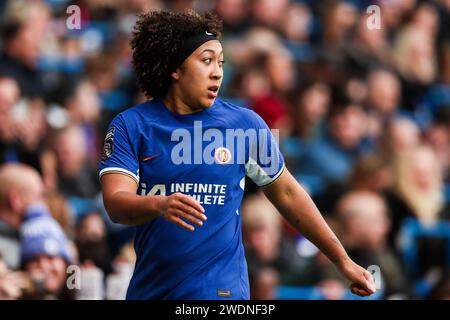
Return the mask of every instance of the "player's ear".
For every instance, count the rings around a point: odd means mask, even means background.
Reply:
[[[175,80],[179,80],[180,74],[179,76],[179,71],[180,71],[178,67],[176,70],[171,73],[171,78]]]

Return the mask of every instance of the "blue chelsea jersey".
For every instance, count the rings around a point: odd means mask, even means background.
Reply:
[[[125,174],[136,180],[138,186],[137,195],[168,195],[178,192],[192,196],[204,207],[207,218],[202,227],[196,226],[193,233],[160,217],[136,227],[134,246],[136,254],[136,264],[127,293],[127,299],[249,299],[249,284],[241,232],[241,202],[244,191],[245,174],[261,187],[270,184],[280,176],[284,167],[284,161],[277,144],[264,121],[253,111],[218,100],[211,107],[195,113],[182,115],[171,112],[160,99],[140,104],[121,113],[114,118],[107,131],[100,167],[100,176],[112,172]]]

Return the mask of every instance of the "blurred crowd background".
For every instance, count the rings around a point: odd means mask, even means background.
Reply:
[[[225,77],[221,91],[221,99],[254,109],[272,128],[280,130],[280,145],[289,169],[311,196],[354,260],[372,271],[380,289],[371,299],[450,299],[450,0],[323,1],[303,0],[171,0],[79,0],[0,1],[0,299],[123,299],[135,260],[132,246],[133,228],[111,223],[105,211],[101,198],[97,168],[106,126],[116,114],[144,100],[136,85],[131,62],[130,36],[138,13],[154,9],[214,11],[224,20]],[[248,180],[243,206],[243,235],[246,249],[253,299],[357,299],[348,290],[348,285],[328,259],[313,245],[289,226],[257,188]],[[73,12],[65,12],[71,4],[81,9],[81,29],[70,30],[65,23]],[[366,24],[374,15],[365,11],[373,3],[380,8],[381,28],[370,30]],[[73,290],[78,268],[66,273],[69,264],[80,267],[81,288]]]

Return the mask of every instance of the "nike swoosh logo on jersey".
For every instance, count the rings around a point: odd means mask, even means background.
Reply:
[[[154,155],[153,155],[143,158],[142,161],[147,161],[152,159],[155,158],[161,154],[159,153]]]

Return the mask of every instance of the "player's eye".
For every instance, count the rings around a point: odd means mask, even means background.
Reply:
[[[222,67],[225,62],[225,60],[220,60],[219,62],[219,66]]]
[[[203,59],[203,60],[206,64],[210,64],[212,60],[211,58],[205,58],[207,59]]]

